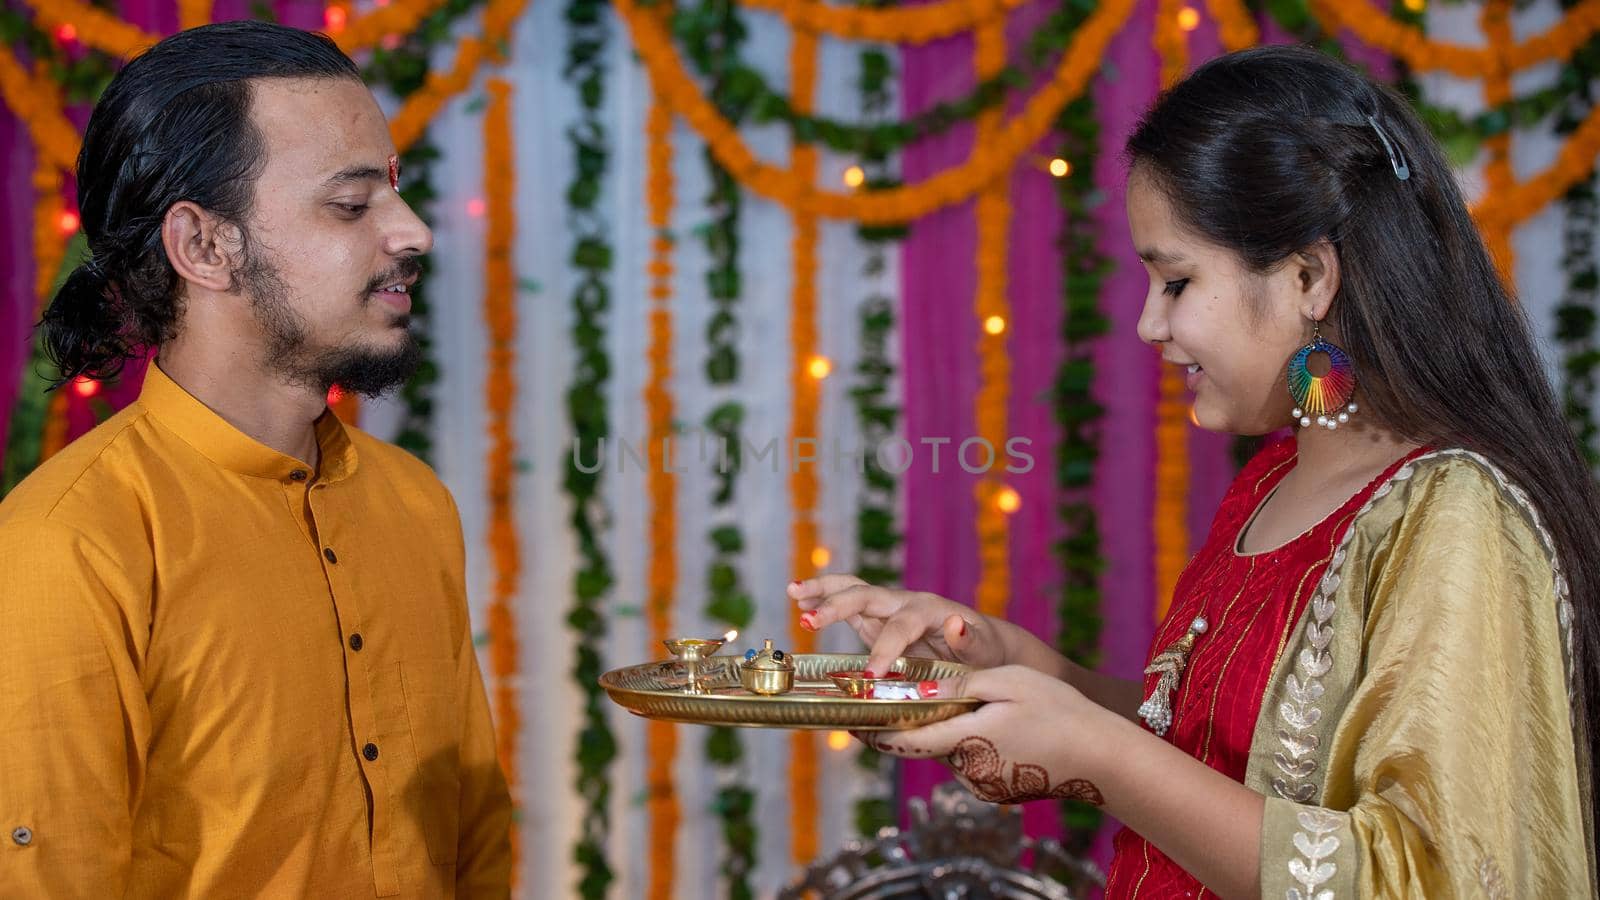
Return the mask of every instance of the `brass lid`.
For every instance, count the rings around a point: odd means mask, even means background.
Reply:
[[[758,670],[781,671],[793,671],[794,665],[792,656],[784,651],[773,648],[773,643],[771,639],[765,639],[763,648],[759,650],[748,650],[741,665],[745,668]]]

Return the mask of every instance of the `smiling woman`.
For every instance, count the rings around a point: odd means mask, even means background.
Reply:
[[[1465,891],[1486,872],[1528,894],[1544,883],[1593,884],[1591,770],[1596,685],[1574,662],[1595,657],[1600,630],[1594,485],[1560,416],[1524,323],[1500,282],[1442,154],[1403,100],[1337,62],[1305,50],[1274,48],[1236,54],[1208,63],[1154,106],[1130,139],[1129,225],[1152,279],[1138,333],[1169,361],[1187,365],[1202,427],[1259,435],[1293,424],[1308,430],[1259,454],[1230,490],[1204,548],[1187,569],[1154,646],[1168,649],[1173,745],[1267,796],[1261,819],[1257,887],[1264,894],[1331,889]],[[1174,824],[1134,820],[1119,838],[1108,896],[1232,884]],[[1521,711],[1461,716],[1448,728],[1411,731],[1402,725],[1441,681],[1487,665],[1493,676],[1470,680],[1477,695]],[[1544,735],[1536,753],[1556,771],[1537,786],[1513,783],[1530,714],[1566,723]],[[1412,872],[1399,861],[1426,832],[1436,863]],[[1486,799],[1510,825],[1491,836],[1477,822]],[[1426,651],[1404,649],[1425,620],[1440,642]],[[1481,632],[1483,617],[1522,637],[1508,642]],[[1225,716],[1213,696],[1223,682],[1237,699]],[[1521,590],[1507,589],[1489,560],[1515,573]],[[1476,763],[1469,772],[1449,765],[1467,745]],[[1304,636],[1281,644],[1298,618]],[[1539,860],[1520,866],[1503,848]],[[1462,619],[1481,602],[1494,611]],[[1567,702],[1535,712],[1551,695]],[[1444,558],[1469,560],[1441,573]]]
[[[989,701],[975,712],[882,739],[879,747],[902,756],[942,756],[973,791],[1001,802],[1068,795],[1095,799],[1126,826],[1116,837],[1106,896],[1300,896],[1589,895],[1595,886],[1592,777],[1600,670],[1600,497],[1544,377],[1525,323],[1500,282],[1443,156],[1403,99],[1335,60],[1306,49],[1278,47],[1236,53],[1208,62],[1158,100],[1129,138],[1128,227],[1149,278],[1137,334],[1185,372],[1199,426],[1253,436],[1301,425],[1304,430],[1261,451],[1237,477],[1173,592],[1171,611],[1156,633],[1143,682],[1121,682],[1076,667],[1019,627],[940,598],[827,575],[790,588],[812,628],[847,620],[872,647],[872,666],[908,651],[992,667],[938,690]]]

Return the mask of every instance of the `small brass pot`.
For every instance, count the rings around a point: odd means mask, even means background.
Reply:
[[[740,680],[744,687],[752,693],[769,696],[787,693],[793,689],[794,679],[794,665],[792,657],[784,652],[773,648],[771,639],[765,639],[763,649],[751,653],[739,666]]]

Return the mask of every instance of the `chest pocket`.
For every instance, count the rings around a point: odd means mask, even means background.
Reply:
[[[460,807],[459,741],[462,730],[462,714],[457,697],[455,663],[450,660],[411,660],[401,663],[402,682],[411,741],[416,761],[416,775],[404,788],[405,808],[419,822],[431,861],[436,864],[454,864],[457,859]]]

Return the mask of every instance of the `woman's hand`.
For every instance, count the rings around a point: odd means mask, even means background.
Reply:
[[[1075,799],[1097,806],[1143,836],[1223,897],[1259,897],[1261,840],[1265,797],[1130,721],[1095,703],[1072,685],[1022,665],[1011,665],[936,682],[937,697],[975,697],[987,702],[975,711],[906,732],[858,732],[855,736],[879,750],[902,757],[942,759],[973,795],[990,802],[1013,803],[1046,798]]]
[[[923,696],[974,697],[987,702],[975,711],[909,731],[856,733],[858,738],[881,751],[906,758],[941,758],[973,795],[988,802],[1014,803],[1047,798],[1080,800],[1098,806],[1105,802],[1100,790],[1091,779],[1095,769],[1095,747],[1104,746],[1105,729],[1122,725],[1114,714],[1093,703],[1069,684],[1024,666],[1014,665],[980,671],[939,682],[935,693]]]
[[[802,610],[801,626],[817,632],[839,621],[847,622],[870,649],[867,671],[881,674],[892,670],[895,659],[907,654],[961,662],[982,669],[1007,663],[1007,642],[994,622],[970,608],[930,593],[877,587],[851,575],[827,574],[790,584],[787,592]]]

